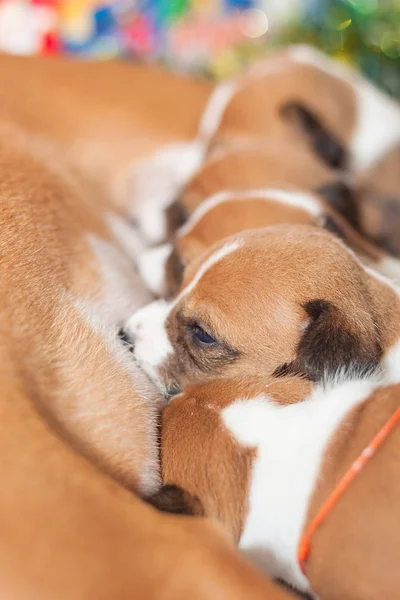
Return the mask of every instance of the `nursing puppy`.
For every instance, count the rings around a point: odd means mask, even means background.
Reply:
[[[295,46],[270,54],[266,60],[256,65],[234,81],[221,84],[213,94],[219,100],[220,114],[218,125],[212,124],[214,131],[210,129],[211,147],[244,138],[285,140],[298,148],[311,150],[330,167],[344,169],[353,174],[354,182],[360,189],[358,209],[360,213],[358,225],[361,231],[393,253],[399,253],[398,231],[400,227],[399,207],[400,139],[400,108],[396,102],[381,92],[354,71],[334,61],[315,49],[305,46]],[[372,211],[380,216],[378,221]],[[378,122],[375,115],[380,114]]]
[[[290,373],[300,373],[312,381],[326,381],[340,373],[342,377],[370,374],[379,368],[390,369],[400,333],[400,303],[397,288],[365,268],[337,237],[325,231],[303,225],[284,225],[246,231],[219,242],[185,269],[179,294],[172,302],[158,301],[137,312],[126,324],[125,330],[132,343],[136,360],[164,394],[172,394],[190,384],[225,378],[268,376],[279,376]]]
[[[214,194],[229,189],[236,190],[264,188],[279,184],[291,185],[299,188],[313,190],[332,181],[335,176],[334,171],[308,149],[288,143],[284,140],[267,140],[263,141],[244,140],[228,144],[209,153],[203,164],[181,191],[174,203],[169,206],[165,212],[167,238],[173,237],[178,227],[186,222],[201,203]]]
[[[367,241],[359,234],[327,203],[318,194],[286,186],[233,191],[223,191],[208,198],[195,210],[183,226],[179,228],[172,242],[148,250],[140,255],[137,262],[139,272],[150,289],[157,295],[171,297],[177,292],[181,283],[185,267],[198,257],[215,243],[231,235],[249,229],[288,223],[306,224],[329,230],[339,236],[348,246],[354,250],[363,263],[373,267],[382,273],[400,281],[400,261],[390,257]],[[342,195],[349,194],[349,190],[343,188]]]
[[[303,534],[342,477],[383,426],[400,407],[400,384],[382,388],[373,380],[356,380],[325,388],[298,377],[249,381],[241,378],[188,387],[163,410],[161,448],[164,487],[152,500],[161,510],[213,517],[221,522],[244,553],[270,574],[313,596],[330,600],[372,600],[376,598],[397,599],[400,582],[398,559],[400,487],[398,476],[400,453],[400,431],[398,425],[327,515],[322,524],[311,537],[310,551],[304,562],[305,576],[300,567],[298,554]]]

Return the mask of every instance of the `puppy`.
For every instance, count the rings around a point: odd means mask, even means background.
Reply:
[[[382,251],[368,242],[361,236],[317,194],[302,190],[280,186],[280,188],[248,189],[241,191],[223,191],[208,198],[195,210],[188,220],[178,231],[173,241],[146,251],[140,255],[137,261],[139,272],[150,289],[159,296],[173,296],[179,288],[185,267],[211,246],[224,238],[247,229],[287,223],[307,224],[326,229],[337,235],[353,249],[364,263],[373,267],[382,273],[400,281],[400,262],[388,256]],[[350,193],[346,188],[341,194]]]
[[[399,206],[400,140],[400,110],[397,103],[385,95],[354,71],[333,61],[317,50],[306,46],[295,46],[274,53],[232,82],[223,84],[213,93],[220,103],[209,101],[209,107],[218,104],[220,117],[214,121],[207,120],[213,126],[208,128],[211,147],[242,139],[262,139],[285,140],[299,149],[310,150],[331,168],[349,171],[354,177],[354,183],[359,189],[359,227],[362,232],[394,254],[398,253],[398,232],[400,228]],[[375,114],[381,115],[378,123]]]
[[[234,82],[220,85],[225,88],[224,104],[221,100],[218,127],[214,127],[211,143],[244,136],[256,138],[266,137],[284,139],[305,143],[329,165],[335,168],[345,167],[355,173],[363,173],[400,143],[399,125],[400,121],[400,110],[395,101],[385,95],[354,71],[330,59],[320,51],[308,46],[293,46],[270,54],[266,60],[257,64]],[[382,116],[378,124],[374,116],[377,111]],[[222,97],[222,91],[217,89],[215,93]]]
[[[400,484],[397,476],[400,457],[400,430],[397,426],[327,515],[322,524],[311,537],[310,551],[303,564],[298,564],[299,549],[305,531],[341,478],[387,421],[400,409],[400,384],[382,388],[375,380],[354,380],[327,388],[298,377],[279,379],[227,380],[189,387],[163,410],[161,449],[164,488],[151,499],[161,510],[211,516],[221,522],[243,552],[268,573],[313,596],[333,600],[371,600],[377,598],[397,599],[400,582],[398,558]]]
[[[246,231],[221,241],[187,267],[178,296],[172,302],[158,301],[137,312],[126,324],[125,330],[133,345],[136,360],[165,395],[173,394],[190,384],[225,378],[268,376],[278,377],[290,373],[299,373],[315,382],[328,380],[338,374],[342,377],[370,374],[379,368],[395,370],[398,360],[400,327],[400,304],[398,290],[384,279],[363,267],[353,253],[336,237],[328,232],[304,225],[286,225]]]
[[[176,233],[176,229],[187,221],[200,204],[214,194],[229,189],[235,190],[248,188],[252,189],[265,188],[278,183],[313,190],[326,184],[334,178],[334,171],[326,165],[309,150],[289,143],[284,140],[268,140],[264,141],[243,140],[239,142],[233,142],[222,148],[218,148],[209,154],[198,171],[182,189],[175,202],[168,207],[165,212],[167,238],[171,237]]]

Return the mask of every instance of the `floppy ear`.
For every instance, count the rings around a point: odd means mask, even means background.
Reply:
[[[167,297],[173,297],[177,292],[181,284],[183,278],[184,266],[182,262],[178,252],[176,248],[174,247],[166,262],[165,269],[165,283],[166,293]]]
[[[313,381],[318,382],[337,377],[345,377],[349,375],[356,377],[367,376],[377,369],[381,354],[381,350],[378,342],[373,334],[370,341],[349,330],[346,326],[345,319],[340,313],[339,309],[332,303],[317,299],[306,303],[304,307],[309,322],[297,347],[296,358],[290,369],[304,374]]]
[[[301,103],[295,101],[291,101],[286,103],[282,106],[280,111],[282,116],[294,123],[297,128],[301,131],[309,138],[312,147],[326,164],[336,169],[344,167],[347,161],[346,152],[342,143],[338,140],[334,134],[330,132],[317,115],[316,115]]]
[[[197,516],[204,516],[204,511],[200,500],[196,497],[189,494],[179,487],[174,485],[164,485],[159,491],[146,500],[156,508],[161,511],[175,514]]]
[[[316,191],[333,209],[347,220],[354,228],[359,229],[359,208],[356,194],[350,186],[341,180],[336,180],[327,183],[318,188]]]
[[[175,233],[187,220],[188,216],[186,211],[182,203],[178,198],[171,204],[165,209],[166,228],[167,232],[167,238],[170,239]]]

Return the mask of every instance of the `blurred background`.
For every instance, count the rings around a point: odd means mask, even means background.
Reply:
[[[0,0],[0,50],[18,54],[66,55],[107,60],[122,57],[128,60],[161,60],[175,69],[201,73],[217,80],[234,75],[243,65],[265,53],[268,48],[298,42],[316,45],[334,57],[358,67],[373,81],[396,97],[400,98],[400,0],[113,0]]]

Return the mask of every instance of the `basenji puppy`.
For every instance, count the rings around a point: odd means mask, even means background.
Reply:
[[[205,118],[208,124],[201,129],[210,140],[210,148],[219,148],[234,141],[271,139],[279,142],[284,141],[302,151],[311,151],[331,168],[349,171],[353,176],[352,183],[359,189],[358,204],[360,230],[392,252],[397,252],[400,221],[399,213],[400,131],[400,109],[397,103],[385,95],[354,71],[334,61],[315,49],[307,46],[294,46],[271,54],[265,59],[232,81],[222,83],[216,89],[205,112]],[[380,218],[376,219],[372,211],[379,214]],[[380,115],[379,122],[375,118],[376,113]],[[209,117],[214,112],[215,120]]]
[[[225,190],[206,199],[191,215],[184,225],[180,227],[171,242],[150,249],[140,254],[137,262],[139,272],[149,288],[158,296],[169,297],[173,296],[179,288],[185,267],[214,244],[224,238],[248,229],[264,227],[279,224],[292,223],[305,224],[326,229],[336,234],[356,253],[363,263],[400,282],[400,261],[387,255],[382,250],[368,242],[319,195],[305,190],[281,186],[275,188],[245,189],[241,191]],[[349,192],[346,187],[342,193],[343,198]]]
[[[151,501],[161,510],[194,515],[208,515],[221,522],[244,553],[271,575],[313,596],[330,600],[372,600],[376,598],[396,600],[400,586],[398,559],[400,487],[398,473],[400,463],[400,384],[381,388],[375,380],[357,380],[326,387],[311,383],[302,377],[248,381],[241,378],[188,387],[163,410],[161,443],[162,473],[165,486]],[[358,473],[337,502],[328,501],[329,509],[319,528],[312,523],[347,472]],[[380,448],[370,442],[393,419],[397,421]],[[368,457],[370,461],[359,471]]]
[[[335,173],[309,150],[288,143],[284,140],[267,140],[263,141],[241,140],[216,149],[208,154],[201,167],[183,188],[174,203],[169,206],[165,212],[167,240],[174,236],[177,229],[185,223],[202,202],[217,193],[228,190],[256,189],[285,184],[305,189],[314,190],[330,183],[335,177]],[[347,197],[345,204],[349,204]]]
[[[398,368],[400,345],[400,301],[398,289],[386,279],[363,266],[338,237],[326,231],[304,225],[279,225],[260,229],[249,230],[218,242],[189,265],[184,274],[180,291],[172,302],[158,301],[140,310],[128,320],[124,330],[132,342],[135,359],[164,394],[170,395],[190,384],[205,382],[218,378],[255,377],[261,375],[278,377],[290,373],[299,373],[313,381],[319,382],[335,378],[369,374],[381,370],[385,372]]]

